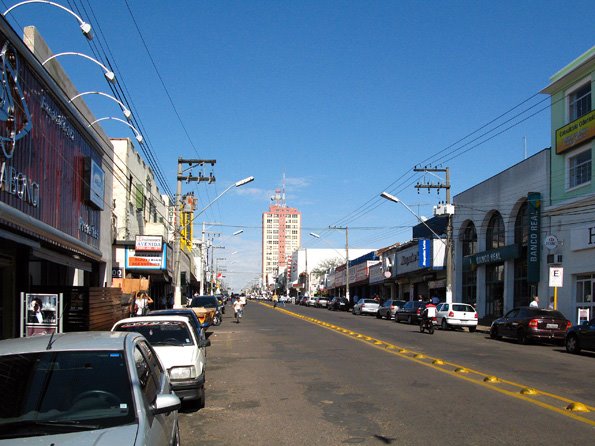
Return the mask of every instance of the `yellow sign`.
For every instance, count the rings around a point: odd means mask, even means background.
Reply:
[[[556,153],[560,154],[574,147],[595,137],[595,110],[591,111],[591,112],[560,128],[556,132]]]
[[[192,250],[193,228],[192,222],[193,218],[193,212],[181,212],[180,223],[181,228],[180,235],[180,243],[181,249],[185,250],[189,252]]]

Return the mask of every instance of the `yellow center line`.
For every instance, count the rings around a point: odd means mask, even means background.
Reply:
[[[293,317],[298,318],[356,340],[388,353],[447,374],[452,376],[514,398],[522,400],[573,419],[591,426],[595,426],[595,421],[578,414],[570,407],[577,407],[582,408],[584,413],[595,413],[595,407],[578,403],[574,400],[537,389],[511,381],[498,378],[486,373],[467,368],[458,364],[436,358],[400,347],[389,342],[378,339],[326,322],[281,308],[275,309]],[[567,407],[561,407],[539,400],[540,396],[554,400],[554,403],[559,402],[567,403]],[[515,390],[507,390],[505,386],[512,386]],[[258,302],[262,305],[272,308],[270,305]]]

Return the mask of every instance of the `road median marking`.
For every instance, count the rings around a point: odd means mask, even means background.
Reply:
[[[296,313],[283,308],[276,308],[276,310],[291,316],[308,322],[369,345],[382,351],[455,377],[511,397],[522,400],[573,419],[582,423],[595,427],[595,407],[565,397],[540,390],[469,368],[421,353],[412,351],[383,340],[374,338],[370,336],[311,317]],[[259,303],[262,305],[274,309],[269,304]]]

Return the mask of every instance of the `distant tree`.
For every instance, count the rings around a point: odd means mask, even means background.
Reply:
[[[336,267],[345,261],[337,257],[332,259],[328,259],[323,261],[316,266],[311,272],[312,276],[321,277],[329,270]]]

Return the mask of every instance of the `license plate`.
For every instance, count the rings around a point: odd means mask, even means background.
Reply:
[[[558,328],[558,324],[549,324],[549,322],[546,326],[546,328],[551,329],[556,329]]]

